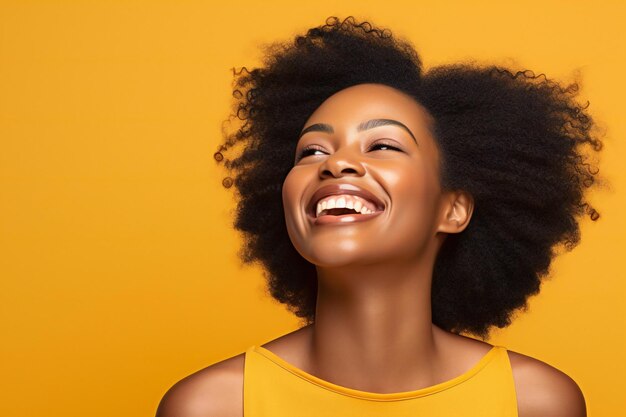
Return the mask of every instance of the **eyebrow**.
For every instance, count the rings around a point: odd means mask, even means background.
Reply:
[[[408,127],[402,123],[396,120],[390,119],[373,119],[360,123],[357,127],[357,131],[359,132],[377,127],[388,125],[393,125],[398,126],[408,132],[417,145],[417,141],[414,135]],[[299,136],[300,137],[306,133],[314,131],[329,133],[334,133],[334,129],[331,125],[324,123],[319,123],[308,126],[307,128],[303,129]]]

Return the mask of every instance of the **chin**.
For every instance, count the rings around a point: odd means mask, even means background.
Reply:
[[[320,246],[310,246],[304,251],[299,251],[302,256],[309,262],[317,267],[324,268],[334,268],[360,264],[364,265],[372,263],[380,252],[371,248],[360,248],[351,242],[336,242],[336,244]]]

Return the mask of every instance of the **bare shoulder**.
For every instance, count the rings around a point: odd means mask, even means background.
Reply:
[[[216,363],[200,370],[176,382],[165,394],[160,402],[155,417],[243,417],[243,385],[245,352]]]
[[[161,400],[155,417],[243,417],[243,395],[245,352],[240,354],[216,363],[200,370],[180,380],[167,391]],[[311,327],[304,327],[269,341],[264,345],[269,347],[295,363],[300,363],[301,359],[299,355],[301,345]]]
[[[586,404],[582,391],[574,380],[565,373],[546,363],[526,355],[508,350],[517,396],[519,417],[586,417]]]

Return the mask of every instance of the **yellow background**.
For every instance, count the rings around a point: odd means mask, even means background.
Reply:
[[[583,221],[581,245],[554,261],[552,277],[511,327],[496,332],[490,341],[550,363],[573,377],[584,391],[591,416],[616,416],[624,412],[626,270],[624,252],[626,245],[624,116],[624,2],[600,2],[592,6],[587,1],[519,2],[321,1],[309,2],[240,0],[222,5],[196,1],[2,2],[0,9],[0,276],[1,341],[0,416],[152,416],[163,393],[176,381],[201,368],[296,329],[298,321],[265,294],[260,269],[241,267],[236,256],[240,237],[231,228],[233,194],[221,187],[222,171],[211,157],[221,139],[221,124],[230,111],[232,67],[259,65],[261,43],[287,39],[311,26],[322,24],[329,15],[365,17],[413,41],[426,67],[466,59],[530,69],[569,82],[577,70],[582,76],[581,100],[589,100],[591,113],[607,130],[599,172],[610,179],[612,188],[591,195],[601,215],[599,222]]]

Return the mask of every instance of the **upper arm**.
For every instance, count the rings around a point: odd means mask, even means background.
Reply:
[[[517,396],[519,417],[586,417],[586,405],[583,393],[575,381],[565,373],[539,360],[514,352],[509,351]]]
[[[157,408],[156,417],[239,417],[243,415],[243,357],[239,355],[203,369],[177,382],[164,395]]]

